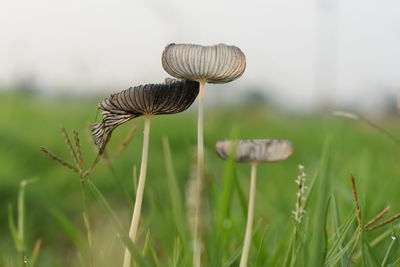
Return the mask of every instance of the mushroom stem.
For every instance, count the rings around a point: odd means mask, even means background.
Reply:
[[[200,233],[201,202],[201,197],[202,185],[204,173],[204,144],[203,140],[204,118],[204,109],[205,81],[199,81],[199,93],[198,116],[198,131],[197,162],[197,182],[196,199],[195,215],[194,226],[193,254],[193,267],[200,267],[201,263],[201,255],[202,247]]]
[[[148,151],[149,140],[150,122],[151,116],[146,114],[144,121],[144,129],[143,133],[144,135],[142,153],[141,166],[140,170],[139,181],[137,189],[133,215],[130,228],[129,235],[133,242],[135,242],[140,216],[143,196],[144,189],[146,176],[147,167]],[[123,267],[129,267],[131,263],[131,255],[127,247],[125,251]]]
[[[247,219],[245,236],[242,254],[240,262],[240,267],[246,267],[247,265],[250,247],[252,234],[252,229],[254,213],[255,194],[256,186],[256,174],[257,164],[252,162],[251,167],[251,173],[250,190],[249,197],[248,212]]]

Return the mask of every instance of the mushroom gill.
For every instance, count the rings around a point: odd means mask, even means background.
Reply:
[[[174,79],[167,79],[165,83],[159,84],[148,84],[131,87],[118,93],[114,94],[100,102],[99,108],[103,110],[102,116],[103,118],[101,123],[94,123],[92,126],[92,133],[95,143],[102,153],[111,136],[112,131],[120,125],[134,118],[144,115],[173,114],[181,112],[189,108],[197,96],[199,91],[199,84],[194,81]]]

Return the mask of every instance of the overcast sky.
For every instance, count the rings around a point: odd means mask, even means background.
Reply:
[[[280,102],[296,106],[307,106],[324,101],[368,106],[384,101],[390,93],[394,94],[400,86],[400,2],[396,0],[262,0],[258,1],[218,0],[193,1],[189,0],[143,0],[139,1],[113,0],[2,0],[0,4],[0,85],[9,85],[22,77],[33,77],[38,86],[49,91],[63,90],[88,91],[106,94],[138,84],[162,81],[167,75],[161,65],[161,54],[164,47],[171,42],[195,43],[209,45],[222,42],[240,47],[247,56],[247,70],[240,79],[224,86],[214,85],[208,89],[239,93],[250,87],[264,90]]]

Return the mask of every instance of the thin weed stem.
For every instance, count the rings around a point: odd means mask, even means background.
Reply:
[[[381,127],[364,117],[353,113],[341,111],[336,111],[332,113],[334,114],[333,115],[347,118],[349,119],[358,120],[377,130],[379,132],[395,143],[400,145],[400,139]]]
[[[355,177],[351,174],[350,175],[350,179],[352,184],[352,188],[354,199],[356,210],[356,215],[357,221],[359,226],[361,226],[361,210],[360,210],[358,198],[357,193],[355,181]]]
[[[91,228],[89,218],[89,213],[87,200],[86,193],[86,180],[81,178],[81,194],[83,207],[83,211],[82,215],[83,217],[84,223],[86,230],[88,242],[91,249],[93,248],[92,239]]]
[[[396,143],[400,145],[400,139],[395,136],[386,130],[369,120],[361,116],[359,116],[359,120],[370,126],[370,127],[374,128],[389,139]]]
[[[35,178],[30,180],[22,180],[19,185],[18,199],[17,204],[17,226],[12,218],[12,210],[10,205],[9,214],[9,223],[12,235],[15,243],[15,247],[18,253],[19,259],[20,259],[19,264],[20,267],[24,267],[27,266],[26,254],[25,231],[25,189],[28,184],[37,180]]]
[[[64,136],[65,142],[69,151],[75,162],[78,167],[79,172],[81,175],[83,171],[82,170],[79,166],[79,160],[76,152],[72,145],[71,141],[67,132],[64,126],[62,124],[60,127],[62,135]]]
[[[20,188],[18,196],[18,237],[21,243],[21,246],[19,251],[20,261],[20,266],[23,267],[26,265],[25,262],[25,237],[24,233],[25,233],[24,229],[25,211],[24,201],[25,195],[25,187],[27,183],[24,179],[20,184]]]
[[[255,197],[256,185],[256,178],[257,164],[252,162],[251,167],[251,175],[250,188],[249,199],[248,210],[246,228],[245,236],[242,254],[240,262],[240,267],[245,267],[247,266],[249,253],[251,242],[252,233],[252,229],[254,214]]]
[[[141,167],[140,171],[139,180],[134,208],[129,234],[129,236],[134,243],[135,241],[138,227],[140,216],[144,189],[146,176],[148,155],[149,135],[150,129],[150,125],[151,117],[146,114],[144,122],[144,130],[143,135],[144,133],[142,156],[141,163]],[[125,267],[129,267],[131,263],[131,255],[128,248],[126,248],[124,257],[124,261],[123,266]]]
[[[102,154],[98,153],[96,157],[93,161],[89,168],[85,171],[81,178],[82,180],[86,179],[86,178],[94,169],[99,161],[100,161]]]
[[[202,185],[204,174],[204,140],[203,135],[204,131],[204,105],[205,85],[205,81],[199,81],[199,94],[198,117],[198,129],[197,133],[198,137],[197,156],[197,179],[196,202],[194,228],[193,253],[193,267],[200,267],[201,265],[202,242],[200,240],[200,227],[202,199],[201,194],[202,190]]]
[[[29,266],[32,267],[34,267],[36,263],[36,261],[40,252],[41,249],[42,239],[37,239],[39,240],[36,240],[32,253]]]
[[[358,226],[357,229],[357,234],[354,244],[350,253],[349,256],[346,266],[347,267],[349,267],[353,256],[356,248],[359,242],[360,237],[361,235],[361,231],[362,233],[361,227]]]
[[[352,184],[352,188],[354,199],[356,210],[356,216],[358,225],[357,230],[357,234],[356,239],[353,246],[351,251],[347,262],[346,267],[350,266],[351,260],[357,246],[358,245],[360,236],[363,228],[362,229],[361,218],[361,211],[360,209],[358,200],[356,187],[354,175],[350,174],[350,179]]]
[[[73,134],[75,143],[76,151],[70,148],[71,153],[74,153],[75,157],[75,161],[77,166],[79,170],[81,186],[81,195],[83,208],[82,215],[86,231],[87,238],[90,249],[93,249],[92,236],[91,226],[89,216],[89,212],[87,199],[86,194],[86,184],[87,180],[85,178],[86,173],[83,169],[83,159],[81,150],[81,146],[78,132],[75,130],[73,130]],[[64,127],[62,127],[62,131],[64,136],[66,140],[69,139]],[[94,265],[93,259],[94,258],[90,257],[90,266]],[[68,146],[68,141],[67,144]]]

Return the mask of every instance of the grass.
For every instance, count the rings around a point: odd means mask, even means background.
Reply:
[[[348,178],[350,173],[354,174],[363,226],[389,205],[393,209],[387,214],[387,219],[398,213],[400,179],[398,162],[400,147],[365,124],[328,115],[294,115],[256,106],[251,108],[240,107],[219,109],[207,109],[205,116],[205,172],[202,234],[206,245],[202,262],[207,266],[238,266],[245,229],[249,181],[249,166],[219,159],[214,150],[215,141],[232,137],[245,139],[276,137],[291,140],[295,150],[293,156],[284,162],[259,166],[257,176],[257,189],[252,243],[250,249],[249,266],[345,266],[356,239],[358,226],[351,182]],[[84,169],[87,169],[97,155],[88,137],[87,126],[96,119],[97,100],[51,99],[4,93],[0,98],[3,113],[0,117],[1,132],[0,167],[0,265],[19,266],[22,242],[28,264],[36,252],[36,266],[81,266],[88,254],[84,245],[87,240],[81,196],[81,183],[79,176],[44,156],[39,149],[41,144],[73,166],[74,162],[65,146],[64,139],[59,130],[60,123],[71,133],[74,128],[79,132]],[[111,165],[103,159],[89,177],[87,194],[88,216],[90,220],[94,266],[122,265],[125,243],[140,264],[152,266],[190,266],[192,261],[192,247],[185,190],[193,168],[193,151],[196,147],[196,124],[195,107],[187,112],[169,116],[153,117],[147,179],[137,246],[130,244],[126,239],[132,210],[135,184],[132,172],[139,169],[142,139],[143,119],[136,119],[115,130],[108,153],[112,159],[134,124],[139,128],[132,141]],[[354,266],[398,265],[400,261],[399,224],[394,221],[374,231],[362,231],[353,255]],[[300,224],[293,221],[291,213],[295,206],[297,187],[295,181],[299,163],[305,166],[307,182],[305,213]],[[375,122],[396,136],[400,136],[399,118],[388,118]],[[23,225],[23,239],[16,248],[13,238],[18,237],[18,225]],[[36,181],[25,186],[22,198],[19,184],[34,177]],[[13,236],[8,227],[10,215],[17,224]],[[24,207],[17,201],[23,199]]]

